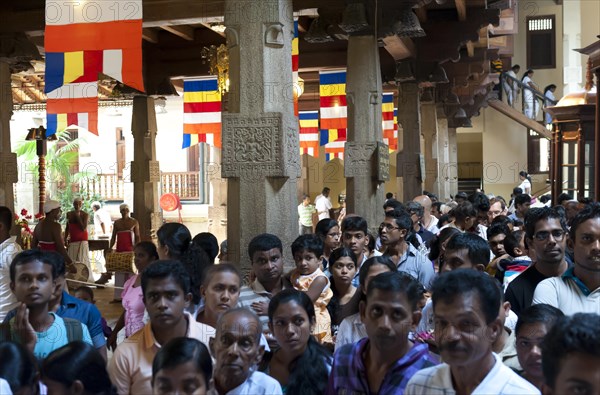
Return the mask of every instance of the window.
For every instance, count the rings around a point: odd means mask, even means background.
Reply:
[[[527,143],[528,157],[528,172],[532,174],[549,172],[549,159],[550,141],[536,132],[530,129],[529,131]]]
[[[527,17],[527,60],[528,68],[533,69],[547,69],[556,67],[556,46],[555,15]]]

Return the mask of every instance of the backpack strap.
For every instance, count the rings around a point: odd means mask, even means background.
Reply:
[[[68,342],[77,341],[83,341],[83,331],[81,322],[77,320],[69,318],[63,318],[67,334],[67,338]]]

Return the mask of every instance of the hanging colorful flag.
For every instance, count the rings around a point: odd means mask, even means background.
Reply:
[[[397,115],[398,109],[394,107],[394,113],[393,111],[394,117],[394,132],[393,137],[390,141],[389,147],[390,151],[390,152],[399,150],[398,149],[398,126]]]
[[[46,0],[45,54],[46,58],[46,85],[45,92],[49,92],[71,82],[83,82],[96,81],[100,72],[140,91],[144,91],[142,72],[142,0],[81,2],[63,2],[55,0]]]
[[[382,112],[383,124],[382,122],[383,130],[383,140],[390,148],[392,151],[392,147],[395,143],[394,132],[397,137],[397,129],[395,133],[395,129],[393,94],[394,93],[383,93],[382,106]]]
[[[299,129],[300,151],[300,155],[307,154],[317,158],[319,151],[319,115],[318,111],[301,111],[299,114]]]
[[[345,89],[346,83],[346,70],[336,70],[332,71],[320,71],[320,125],[321,133],[320,144],[324,145],[330,142],[346,140],[347,118],[347,114],[346,93]]]
[[[218,78],[214,76],[203,78],[184,80],[184,131],[182,148],[187,148],[197,144],[203,142],[216,147],[221,148],[221,112],[222,108],[221,95],[218,89]]]
[[[344,153],[345,141],[335,141],[325,145],[325,153],[326,161],[329,161],[335,158],[342,160],[344,160]]]
[[[294,19],[294,37],[292,41],[292,65],[294,92],[293,91],[294,105],[294,113],[297,117],[299,115],[299,111],[298,102],[300,93],[299,78],[298,72],[299,68],[299,45],[298,24],[298,20],[296,16]]]
[[[98,82],[88,82],[86,83],[75,83],[65,85],[47,94],[46,110],[47,116],[47,135],[51,135],[64,130],[71,126],[77,126],[87,130],[94,134],[98,135]]]

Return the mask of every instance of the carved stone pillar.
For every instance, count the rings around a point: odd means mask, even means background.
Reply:
[[[420,145],[421,131],[421,123],[419,91],[418,83],[415,81],[407,81],[399,83],[398,96],[398,113],[397,115],[398,123],[402,125],[403,133],[403,149],[397,155],[397,176],[403,178],[403,192],[402,201],[410,201],[416,196],[421,195],[423,190],[421,168],[421,149]]]
[[[430,92],[426,92],[428,93],[421,96],[421,129],[424,139],[424,144],[423,151],[425,162],[425,168],[424,189],[431,192],[437,189],[438,177],[438,171],[437,140],[438,136],[437,113],[436,105]]]
[[[159,163],[156,159],[156,136],[157,130],[154,99],[146,96],[136,96],[133,101],[132,120],[132,132],[134,139],[134,159],[131,166],[131,179],[134,185],[133,200],[133,215],[139,222],[141,240],[151,241],[156,237],[155,233],[162,224],[162,216],[159,210],[159,192],[160,172]]]
[[[298,230],[297,205],[297,179],[300,175],[300,165],[298,133],[298,122],[293,111],[291,48],[293,32],[292,0],[278,0],[262,2],[240,2],[236,0],[225,0],[225,20],[230,74],[229,112],[223,114],[223,129],[222,176],[228,179],[227,228],[229,257],[234,262],[239,262],[242,273],[247,274],[250,268],[250,261],[247,252],[248,243],[256,235],[266,232],[277,235],[286,247],[297,237]],[[293,262],[289,248],[284,248],[287,263]]]
[[[14,212],[14,183],[18,182],[17,163],[16,154],[11,152],[10,121],[12,114],[13,106],[11,86],[11,73],[9,64],[7,62],[0,60],[0,158],[0,205],[8,207]]]
[[[458,191],[458,170],[457,151],[457,147],[456,128],[448,128],[449,155],[448,175],[449,181],[449,192],[453,197]]]
[[[348,141],[345,146],[345,158],[344,162],[347,190],[347,212],[357,214],[365,218],[370,227],[374,229],[379,223],[381,219],[380,207],[384,200],[384,189],[380,187],[385,178],[380,175],[378,164],[387,165],[389,173],[389,152],[386,145],[383,149],[382,136],[381,107],[382,97],[379,55],[376,36],[371,35],[349,36],[348,49],[347,87],[346,92],[348,108]]]
[[[448,125],[448,121],[444,113],[443,108],[437,108],[437,137],[436,141],[437,143],[435,148],[437,151],[437,173],[438,181],[434,189],[434,193],[438,194],[441,201],[445,201],[449,196],[450,194],[448,169],[450,160],[449,159]]]

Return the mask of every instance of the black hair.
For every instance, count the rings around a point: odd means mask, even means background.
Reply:
[[[531,73],[532,73],[535,71],[531,69],[528,69],[523,75],[522,80]]]
[[[383,208],[385,212],[388,208],[391,208],[395,210],[399,209],[403,209],[405,208],[403,204],[401,202],[397,200],[392,198],[393,199],[389,199],[384,203]]]
[[[468,197],[466,193],[464,192],[459,192],[455,195],[455,199],[457,198],[462,199],[466,199],[464,200],[468,199]]]
[[[503,225],[508,227],[508,225],[513,225],[514,221],[509,217],[505,215],[497,215],[492,221],[490,225],[490,226],[499,225]]]
[[[539,198],[540,202],[544,203],[544,204],[548,202],[549,201],[551,201],[551,196],[547,194],[546,194],[544,195],[543,195]]]
[[[109,395],[116,394],[116,390],[112,385],[106,368],[104,359],[100,354],[92,345],[79,341],[73,341],[49,354],[42,364],[42,377],[58,382],[69,388],[76,381],[80,381],[84,388],[84,393],[103,395]]]
[[[343,246],[332,251],[329,257],[329,261],[330,271],[333,264],[338,260],[343,257],[350,257],[352,261],[353,261],[355,265],[358,265],[357,261],[357,257],[351,249],[347,247]]]
[[[520,65],[517,64],[513,66],[512,67],[513,71],[515,69],[520,69]]]
[[[573,198],[571,195],[563,192],[557,198],[556,204],[558,205],[562,205],[563,201],[565,201],[572,200]]]
[[[42,251],[38,249],[29,249],[31,250],[26,250],[19,253],[14,257],[10,265],[10,281],[14,283],[16,275],[16,267],[36,261],[38,261],[51,267],[52,280],[55,280],[59,275],[58,268],[60,260],[57,258],[59,257],[63,259],[58,253]],[[64,260],[63,261],[63,275],[64,273]]]
[[[515,187],[514,189],[513,187],[513,196],[515,196],[519,195],[523,193],[523,189],[519,187]]]
[[[22,345],[18,343],[8,341],[0,343],[0,377],[8,382],[12,392],[16,393],[22,389],[27,387],[32,388],[37,385],[37,362],[34,356]]]
[[[559,221],[561,226],[564,231],[567,231],[568,229],[564,215],[561,215],[559,211],[554,208],[543,207],[539,208],[533,208],[527,211],[525,218],[524,225],[527,239],[532,239],[535,232],[535,229],[538,222],[544,220],[555,219]]]
[[[450,214],[448,213],[449,214],[444,214],[441,216],[440,217],[438,222],[438,226],[443,226],[452,222]]]
[[[552,89],[556,89],[558,87],[554,84],[550,84],[545,87],[543,92],[544,94],[548,91]]]
[[[508,234],[504,240],[504,248],[507,254],[514,258],[518,257],[514,252],[515,248],[519,248],[521,238],[524,236],[525,232],[520,230]],[[526,239],[524,242],[526,243]]]
[[[428,258],[433,261],[439,258],[441,254],[441,247],[444,242],[451,237],[462,232],[456,228],[452,227],[446,227],[440,231],[440,233],[433,238],[430,244],[430,250]]]
[[[430,200],[439,200],[439,199],[438,195],[435,194],[430,192],[424,191],[423,190],[423,194],[430,198]]]
[[[317,223],[317,224],[315,228],[315,234],[319,235],[322,239],[325,239],[329,231],[334,227],[339,225],[336,220],[330,218],[326,218],[321,220]]]
[[[571,239],[574,243],[576,239],[576,232],[578,227],[584,222],[588,220],[596,218],[600,218],[600,203],[592,203],[585,206],[583,210],[579,211],[577,215],[571,220],[571,225],[569,233]]]
[[[484,193],[480,192],[475,192],[468,197],[468,200],[472,203],[476,210],[481,211],[489,211],[490,207],[490,199]]]
[[[368,232],[368,226],[367,222],[363,217],[357,216],[349,216],[351,217],[346,216],[343,220],[341,225],[341,229],[342,233],[349,231],[362,231],[366,236]]]
[[[252,261],[255,252],[259,252],[268,251],[272,249],[279,249],[280,253],[283,254],[283,248],[281,240],[275,235],[267,233],[263,233],[256,236],[251,240],[248,246],[248,252],[250,260]]]
[[[365,284],[370,268],[374,266],[379,265],[385,266],[391,270],[389,271],[397,271],[397,267],[389,257],[385,256],[375,256],[368,259],[360,266],[359,273],[359,284],[364,291],[366,284]]]
[[[387,192],[385,196],[386,199],[390,199],[393,198],[393,193],[391,192]]]
[[[372,294],[376,289],[381,291],[403,293],[410,304],[413,312],[417,310],[417,304],[422,300],[425,290],[421,283],[411,275],[404,272],[393,271],[379,274],[373,278],[369,284],[368,290],[366,295],[367,301]]]
[[[215,274],[222,273],[232,273],[237,275],[239,279],[239,286],[242,287],[242,278],[241,274],[239,270],[235,265],[228,263],[221,263],[219,264],[210,266],[203,275],[203,286],[207,287]]]
[[[332,357],[330,351],[316,341],[313,336],[309,336],[307,346],[304,352],[298,357],[290,363],[289,368],[290,373],[286,390],[286,394],[301,394],[311,395],[323,394],[327,387],[329,372],[328,364],[330,363]],[[314,305],[306,293],[298,291],[294,289],[286,289],[276,294],[270,301],[268,311],[269,322],[273,324],[273,316],[275,312],[280,305],[292,302],[296,304],[304,309],[311,323],[316,324],[316,318]],[[306,380],[309,376],[311,380]]]
[[[389,211],[385,213],[385,218],[392,218],[397,226],[401,229],[408,230],[412,230],[413,226],[412,220],[409,213],[405,210],[392,210],[394,211]]]
[[[213,234],[209,232],[201,232],[194,236],[192,243],[198,246],[204,250],[210,259],[211,263],[214,263],[215,259],[218,255],[219,251],[219,246],[217,238]]]
[[[319,236],[312,234],[305,234],[297,237],[293,242],[291,246],[292,256],[303,251],[307,251],[312,252],[319,259],[323,254],[323,240]]]
[[[135,250],[135,248],[139,248],[143,250],[146,254],[155,260],[158,260],[159,258],[156,246],[153,242],[147,241],[142,241],[137,243],[134,247]]]
[[[153,262],[142,272],[141,281],[142,292],[145,298],[149,280],[173,278],[182,290],[184,295],[186,295],[191,292],[189,287],[191,287],[189,274],[184,265],[179,260],[158,260]]]
[[[472,293],[477,293],[479,300],[479,304],[484,314],[486,323],[489,324],[497,318],[503,296],[499,285],[497,281],[486,273],[470,269],[459,269],[448,272],[441,273],[434,281],[431,289],[433,308],[441,301],[445,303],[452,303],[457,296]]]
[[[213,367],[211,355],[206,345],[194,338],[180,337],[171,340],[162,346],[154,358],[152,366],[152,386],[154,386],[156,376],[162,369],[174,369],[181,365],[185,364],[189,362],[193,362],[195,369],[203,375],[207,387],[212,377],[212,371]]]
[[[556,384],[556,379],[559,374],[564,360],[569,354],[576,353],[580,353],[597,357],[600,355],[600,333],[597,328],[600,328],[600,315],[591,313],[577,313],[571,316],[560,317],[546,335],[542,343],[542,369],[545,381],[550,388],[554,388]]]
[[[422,218],[424,214],[424,207],[419,203],[414,201],[410,201],[406,203],[405,208],[406,206],[406,211],[410,214],[414,213],[420,218]]]
[[[376,238],[372,233],[370,230],[367,234],[368,238],[367,248],[369,252],[369,254],[373,252],[375,250],[376,244]]]
[[[476,217],[477,215],[477,211],[475,207],[469,201],[465,201],[458,206],[452,210],[452,214],[456,220],[463,220],[468,217]]]
[[[11,210],[7,207],[3,206],[0,206],[0,223],[3,224],[6,229],[7,233],[11,230],[12,224],[14,220],[13,214]]]
[[[488,240],[493,237],[499,234],[503,234],[507,236],[510,234],[510,230],[507,225],[501,224],[493,224],[489,226],[486,232]]]
[[[432,203],[432,208],[435,207],[438,212],[441,212],[441,206],[445,203],[438,201]]]
[[[488,243],[481,237],[475,234],[464,232],[456,235],[449,240],[446,247],[446,252],[451,251],[455,251],[463,249],[467,249],[467,255],[472,264],[475,265],[481,264],[486,268],[490,260],[490,248]]]
[[[330,188],[326,187],[325,186],[322,190],[322,194],[325,195],[325,194],[330,192]]]
[[[549,330],[559,318],[564,316],[563,312],[555,307],[547,304],[535,304],[537,305],[532,305],[520,313],[515,328],[515,333],[518,337],[520,331],[524,325],[539,323],[543,323],[546,327]]]
[[[184,256],[190,245],[191,241],[191,235],[188,229],[185,225],[178,223],[165,223],[160,227],[156,233],[160,245],[167,246],[169,249],[169,259],[180,259]]]
[[[94,293],[92,289],[88,286],[80,286],[73,291],[73,294],[75,294],[78,292],[83,292],[81,293],[87,294],[90,299],[90,300],[94,300]]]
[[[531,202],[531,198],[530,195],[523,193],[524,194],[517,195],[514,199],[514,204],[515,208],[520,205],[522,205],[526,203],[530,203]]]

